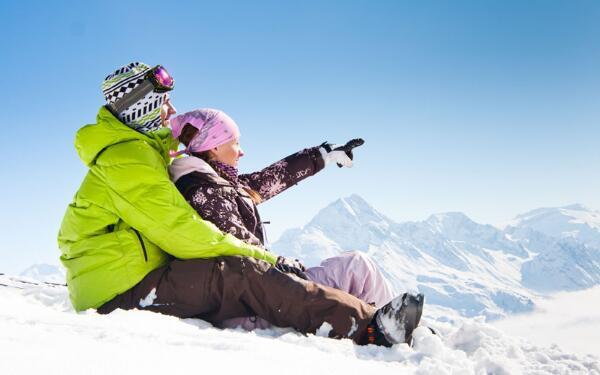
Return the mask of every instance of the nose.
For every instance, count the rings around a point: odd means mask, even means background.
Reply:
[[[240,158],[245,155],[245,154],[243,150],[243,149],[240,148],[238,153],[238,157]]]
[[[176,109],[173,105],[170,100],[167,102],[168,108],[168,112],[167,112],[169,116],[173,115],[177,113]]]

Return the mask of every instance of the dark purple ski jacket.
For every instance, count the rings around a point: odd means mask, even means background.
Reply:
[[[263,226],[256,205],[242,187],[246,186],[259,193],[263,202],[271,198],[324,168],[324,162],[318,147],[312,147],[291,155],[257,172],[239,175],[237,183],[231,181],[225,176],[220,175],[205,161],[197,157],[191,156],[174,160],[169,169],[170,174],[178,189],[194,209],[198,212],[202,219],[214,223],[219,229],[251,244],[262,246],[265,242]]]

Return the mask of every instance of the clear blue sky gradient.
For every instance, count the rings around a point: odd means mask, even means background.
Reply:
[[[2,1],[0,7],[2,89],[0,93],[4,118],[2,155],[0,272],[17,272],[36,262],[57,263],[56,234],[64,211],[86,172],[73,147],[74,132],[84,124],[93,122],[103,101],[99,83],[114,69],[133,60],[165,65],[177,80],[172,99],[180,112],[201,107],[222,108],[240,124],[245,155],[241,171],[254,171],[296,150],[326,141],[341,142],[360,135],[367,143],[356,152],[356,166],[350,170],[331,168],[262,206],[263,218],[271,221],[271,237],[276,238],[283,229],[306,223],[323,205],[356,192],[393,220],[420,220],[435,212],[462,211],[480,223],[499,223],[532,208],[578,202],[600,209],[599,141],[600,99],[600,3],[593,1],[274,1],[164,2]]]

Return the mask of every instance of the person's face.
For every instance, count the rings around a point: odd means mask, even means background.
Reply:
[[[176,110],[172,103],[171,102],[169,94],[167,94],[164,101],[162,106],[161,107],[160,117],[161,119],[161,124],[163,127],[167,127],[169,125],[168,121],[171,116],[175,114],[176,114]]]
[[[241,158],[244,154],[239,142],[239,138],[236,138],[228,142],[211,150],[212,156],[217,160],[223,163],[236,167],[238,166],[239,158]]]

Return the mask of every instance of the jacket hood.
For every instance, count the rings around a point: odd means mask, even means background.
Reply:
[[[197,157],[193,156],[182,157],[184,158],[175,159],[169,167],[169,173],[173,182],[176,182],[179,178],[192,172],[198,172],[213,175],[219,177],[215,170],[205,161]]]
[[[176,143],[172,137],[170,129],[164,128],[152,133],[147,134],[143,134],[128,127],[112,115],[108,109],[101,107],[97,116],[96,124],[90,124],[83,127],[77,132],[75,140],[75,147],[80,158],[87,166],[92,166],[97,158],[103,150],[112,145],[119,143],[136,140],[145,141],[158,151],[168,160],[168,153],[169,149],[174,148]]]

